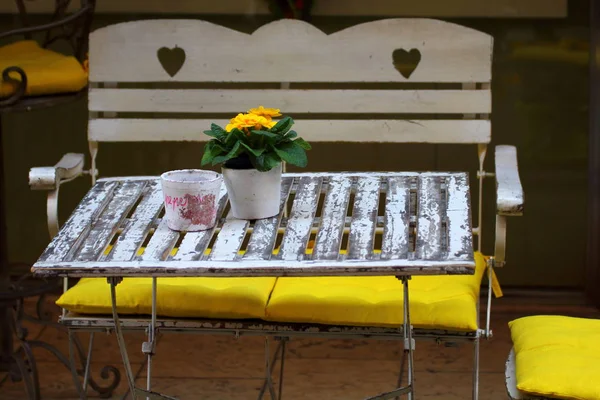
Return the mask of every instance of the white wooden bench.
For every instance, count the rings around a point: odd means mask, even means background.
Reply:
[[[491,73],[493,38],[487,34],[454,24],[430,19],[388,19],[361,24],[329,35],[302,21],[282,20],[265,25],[249,35],[200,20],[152,20],[121,23],[96,30],[90,36],[90,78],[88,139],[92,166],[83,172],[84,157],[80,154],[68,154],[54,167],[33,168],[30,174],[31,188],[48,190],[48,220],[51,237],[57,233],[57,200],[59,184],[88,172],[94,183],[98,173],[96,162],[102,142],[177,141],[207,141],[202,133],[214,120],[213,115],[233,115],[259,105],[278,108],[297,119],[295,129],[310,142],[347,142],[465,144],[476,145],[479,165],[477,172],[479,213],[475,216],[473,233],[478,235],[476,249],[481,249],[483,181],[495,176],[497,196],[486,203],[494,204],[497,210],[495,252],[487,261],[489,283],[494,268],[505,264],[506,217],[522,215],[524,199],[517,168],[516,149],[512,146],[496,146],[495,151],[495,173],[485,171],[483,167],[491,137]],[[198,318],[181,324],[165,321],[161,329],[193,332],[274,335],[285,338],[296,335],[334,335],[341,330],[323,329],[323,325],[272,321],[261,325],[243,320],[209,320]],[[417,338],[470,341],[475,345],[473,399],[478,397],[479,342],[482,337],[490,338],[491,287],[488,287],[487,320],[477,329],[452,331],[433,327],[421,327],[415,330]],[[72,330],[112,329],[111,316],[86,315],[65,312],[60,320]],[[345,326],[344,337],[402,338],[402,334],[393,328]],[[124,319],[124,329],[141,330],[148,328],[148,319],[140,315]],[[185,113],[187,118],[154,118],[153,113]],[[161,88],[129,88],[131,84],[161,83]],[[165,70],[158,58],[161,53],[173,58]],[[145,117],[130,118],[125,113],[140,113]],[[180,88],[191,82],[194,88]],[[212,88],[201,88],[207,82]]]

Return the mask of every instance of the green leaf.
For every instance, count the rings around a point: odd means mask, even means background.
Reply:
[[[211,123],[211,129],[209,130],[204,131],[205,134],[209,136],[213,137],[222,142],[227,138],[227,132],[223,129],[217,125],[213,123],[212,125]]]
[[[300,146],[294,142],[287,142],[289,143],[284,143],[278,147],[273,147],[274,150],[281,159],[286,162],[290,164],[295,165],[299,167],[306,167],[308,162],[305,150]]]
[[[264,153],[264,165],[267,171],[270,170],[275,167],[279,164],[281,163],[281,158],[274,152]]]
[[[268,138],[275,139],[279,137],[280,136],[276,134],[271,132],[259,130],[252,130],[251,133],[259,136],[263,136]]]
[[[311,149],[311,145],[308,142],[301,138],[298,138],[293,142],[303,148],[305,150],[309,150]]]
[[[265,148],[255,149],[254,149],[248,145],[242,142],[238,142],[252,154],[257,157],[261,155],[266,149]]]
[[[297,137],[297,133],[295,131],[291,130],[283,136],[281,141],[283,142],[290,141],[294,138]]]
[[[287,116],[282,119],[278,121],[276,125],[272,127],[269,131],[275,133],[282,135],[288,132],[288,131],[294,123],[293,119],[291,117]]]
[[[215,141],[210,141],[206,143],[204,149],[204,153],[201,161],[201,165],[205,165],[211,162],[214,158],[218,156],[226,150]]]
[[[228,135],[226,139],[225,140],[225,144],[229,147],[233,146],[235,142],[237,142],[241,141],[246,142],[247,139],[245,133],[237,128],[234,128]]]
[[[237,156],[240,152],[241,143],[239,141],[234,144],[234,145],[230,151],[225,155],[221,155],[214,158],[212,162],[212,165],[222,163],[232,158]]]

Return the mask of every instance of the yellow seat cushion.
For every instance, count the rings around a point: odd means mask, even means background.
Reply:
[[[228,318],[262,318],[268,299],[276,280],[270,277],[260,278],[157,278],[157,315],[165,317]],[[57,300],[56,304],[70,311],[86,314],[112,314],[110,291],[110,287],[105,278],[82,278],[79,282],[67,291]],[[118,312],[124,314],[151,314],[152,282],[151,278],[125,278],[116,288]]]
[[[266,319],[270,321],[315,323],[335,325],[398,327],[403,323],[403,290],[402,283],[394,277],[296,277],[278,279],[266,309]],[[459,331],[473,331],[478,329],[477,300],[479,296],[480,285],[485,268],[485,263],[482,253],[475,253],[476,271],[474,275],[452,276],[425,276],[413,277],[409,282],[409,291],[411,322],[417,328],[449,329]]]
[[[76,92],[84,88],[88,82],[88,73],[75,57],[65,55],[42,48],[34,40],[24,40],[0,47],[0,75],[7,67],[16,66],[24,70],[28,80],[26,95],[43,95]],[[0,97],[6,97],[14,93],[16,85],[0,80]],[[10,76],[20,81],[18,73],[11,73]]]
[[[561,399],[600,400],[600,320],[560,316],[542,316],[525,317],[509,322],[515,355],[517,389],[527,394],[541,396],[550,396]]]

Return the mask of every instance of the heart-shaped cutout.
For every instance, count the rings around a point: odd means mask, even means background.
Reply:
[[[396,70],[400,72],[407,80],[417,67],[421,60],[421,54],[419,50],[414,48],[409,51],[402,49],[398,49],[394,50],[392,54],[393,64]]]
[[[176,46],[173,49],[165,47],[160,48],[157,52],[157,57],[163,68],[171,77],[175,76],[179,71],[182,67],[185,61],[186,57],[185,51],[181,48]]]

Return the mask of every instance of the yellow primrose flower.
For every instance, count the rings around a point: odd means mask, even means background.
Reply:
[[[272,117],[276,117],[281,116],[280,109],[270,108],[264,108],[262,105],[257,108],[253,108],[247,111],[249,113],[265,117],[270,120]]]
[[[260,129],[264,126],[268,126],[272,123],[265,117],[253,114],[240,114],[235,117],[231,119],[229,124],[226,127],[226,131],[229,132],[235,128],[241,129],[246,128],[252,127],[256,129]]]

